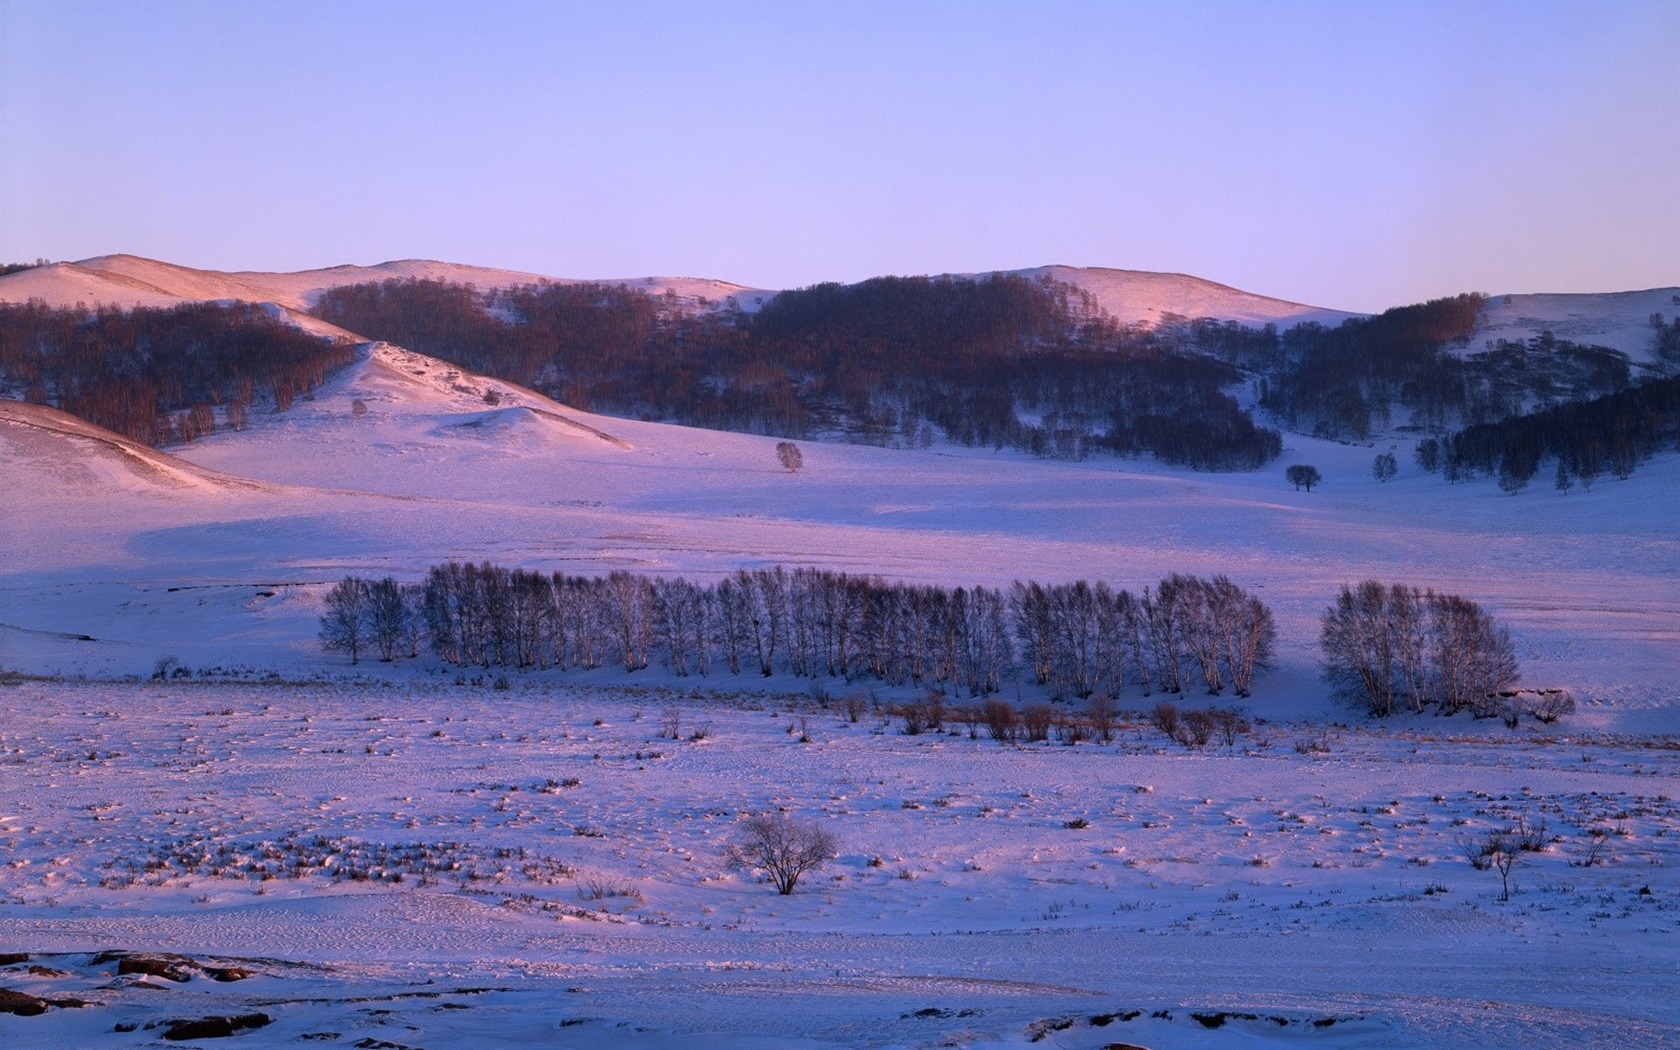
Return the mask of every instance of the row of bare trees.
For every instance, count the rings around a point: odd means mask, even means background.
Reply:
[[[1519,675],[1510,634],[1474,601],[1455,595],[1368,580],[1354,586],[1344,585],[1334,604],[1323,613],[1321,637],[1325,676],[1342,697],[1365,704],[1372,715],[1385,716],[1400,710],[1421,711],[1430,706],[1445,714],[1467,709],[1480,718],[1499,714],[1500,693],[1514,683]]]
[[[808,568],[741,569],[711,584],[622,572],[589,578],[451,561],[431,569],[423,585],[346,578],[329,593],[321,638],[330,652],[378,652],[382,660],[418,651],[422,633],[439,659],[458,666],[589,669],[615,664],[633,672],[659,660],[676,675],[726,673],[879,680],[894,685],[916,684],[977,698],[995,693],[1017,672],[1057,697],[1117,696],[1129,685],[1150,693],[1232,689],[1244,697],[1270,656],[1276,630],[1267,607],[1222,575],[1209,579],[1173,574],[1138,596],[1105,584],[1016,582],[1008,590],[980,587],[947,589]]]

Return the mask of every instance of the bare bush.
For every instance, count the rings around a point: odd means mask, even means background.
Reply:
[[[1091,738],[1092,732],[1090,724],[1078,714],[1070,712],[1064,712],[1056,720],[1055,727],[1057,739],[1063,744],[1071,746]]]
[[[1091,728],[1099,742],[1106,744],[1112,741],[1117,722],[1118,706],[1113,698],[1105,692],[1092,694],[1087,703],[1086,714]]]
[[[1476,871],[1494,869],[1502,875],[1502,891],[1499,901],[1508,901],[1510,896],[1510,876],[1524,851],[1523,840],[1518,830],[1508,829],[1490,830],[1480,839],[1460,836],[1458,843],[1461,852]]]
[[[1220,740],[1229,748],[1233,748],[1237,738],[1249,732],[1251,727],[1236,708],[1216,708],[1211,711]]]
[[[1014,706],[1007,701],[995,698],[986,700],[982,706],[982,713],[992,739],[1003,743],[1014,739],[1018,722],[1018,716]]]
[[[1152,725],[1170,739],[1176,740],[1179,724],[1179,711],[1176,705],[1171,702],[1163,701],[1155,705],[1150,715],[1150,720]]]
[[[1041,742],[1047,740],[1051,728],[1057,717],[1056,709],[1047,703],[1038,702],[1025,705],[1020,714],[1021,725],[1026,739],[1030,742]]]
[[[1178,741],[1186,747],[1203,748],[1211,741],[1216,728],[1216,718],[1210,709],[1196,708],[1185,712],[1180,722],[1177,735]]]
[[[781,813],[752,817],[744,823],[741,836],[734,848],[742,862],[766,871],[780,895],[791,895],[802,876],[826,863],[838,849],[838,838],[815,822],[793,820]]]
[[[868,705],[868,699],[862,692],[850,692],[843,697],[841,702],[843,711],[848,722],[855,724],[859,722]]]
[[[1540,691],[1531,704],[1529,713],[1543,724],[1553,724],[1562,718],[1575,712],[1576,705],[1573,695],[1566,689],[1549,689]]]
[[[778,461],[787,472],[796,472],[803,467],[803,459],[802,452],[797,445],[788,441],[777,442],[776,451]]]

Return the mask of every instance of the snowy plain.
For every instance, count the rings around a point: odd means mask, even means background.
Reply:
[[[1044,462],[984,449],[894,450],[803,442],[804,469],[783,471],[769,439],[594,416],[384,344],[287,412],[161,455],[44,409],[0,402],[7,563],[1,584],[0,723],[0,951],[32,955],[0,970],[0,987],[94,1004],[0,1018],[0,1046],[160,1046],[166,1019],[265,1013],[273,1023],[234,1036],[238,1046],[717,1046],[1258,1047],[1672,1046],[1678,1042],[1680,684],[1680,462],[1670,455],[1583,492],[1450,485],[1409,465],[1385,485],[1369,473],[1375,448],[1289,437],[1282,462],[1250,474],[1193,474],[1135,461]],[[856,723],[834,701],[866,683],[611,673],[464,675],[427,659],[355,666],[320,653],[314,633],[324,591],[347,573],[415,579],[446,558],[594,574],[620,568],[707,580],[742,566],[811,565],[948,585],[1101,578],[1137,590],[1170,572],[1227,573],[1278,613],[1279,663],[1243,705],[1257,728],[1233,746],[1190,751],[1149,728],[1136,692],[1116,742],[1003,746],[965,731],[904,736],[881,689]],[[1555,726],[1425,716],[1374,723],[1332,701],[1316,674],[1316,619],[1339,585],[1373,576],[1471,596],[1511,628],[1526,685],[1571,688],[1581,710]],[[834,828],[838,857],[785,899],[726,856],[743,817],[778,809]],[[1546,826],[1545,849],[1522,857],[1510,899],[1463,855],[1477,836],[1516,822]],[[113,951],[180,953],[199,961],[190,981],[119,971]],[[1280,476],[1290,461],[1318,465],[1325,485],[1297,493]],[[165,655],[195,671],[187,681],[145,681]],[[245,980],[215,981],[203,966],[250,969]]]

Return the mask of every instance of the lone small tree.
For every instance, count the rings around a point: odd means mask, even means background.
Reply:
[[[782,466],[789,472],[796,472],[803,467],[802,452],[795,443],[788,441],[780,441],[776,446],[777,457]]]
[[[1297,491],[1304,487],[1309,493],[1314,485],[1322,481],[1322,476],[1316,467],[1303,464],[1293,464],[1286,469],[1286,479],[1293,484]]]
[[[1458,845],[1466,858],[1476,870],[1496,869],[1502,877],[1502,892],[1498,899],[1502,902],[1509,901],[1511,874],[1523,851],[1519,835],[1515,829],[1491,830],[1481,839],[1461,838]]]
[[[1374,459],[1372,469],[1374,477],[1380,482],[1385,483],[1397,475],[1397,459],[1392,452],[1379,453]]]
[[[1426,438],[1418,443],[1415,450],[1415,459],[1419,467],[1428,473],[1434,473],[1440,469],[1440,442],[1435,438]]]
[[[735,847],[738,856],[749,865],[765,869],[780,895],[791,895],[802,876],[826,863],[838,849],[838,838],[817,823],[792,820],[781,813],[752,817],[744,823],[741,837]]]

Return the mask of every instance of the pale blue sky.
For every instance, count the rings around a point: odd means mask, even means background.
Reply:
[[[645,3],[115,2],[0,0],[0,261],[129,252],[214,269],[292,269],[420,256],[578,277],[691,275],[777,288],[882,274],[1007,269],[1055,262],[1188,272],[1266,294],[1364,311],[1461,291],[1608,291],[1680,283],[1680,2],[992,3]]]

